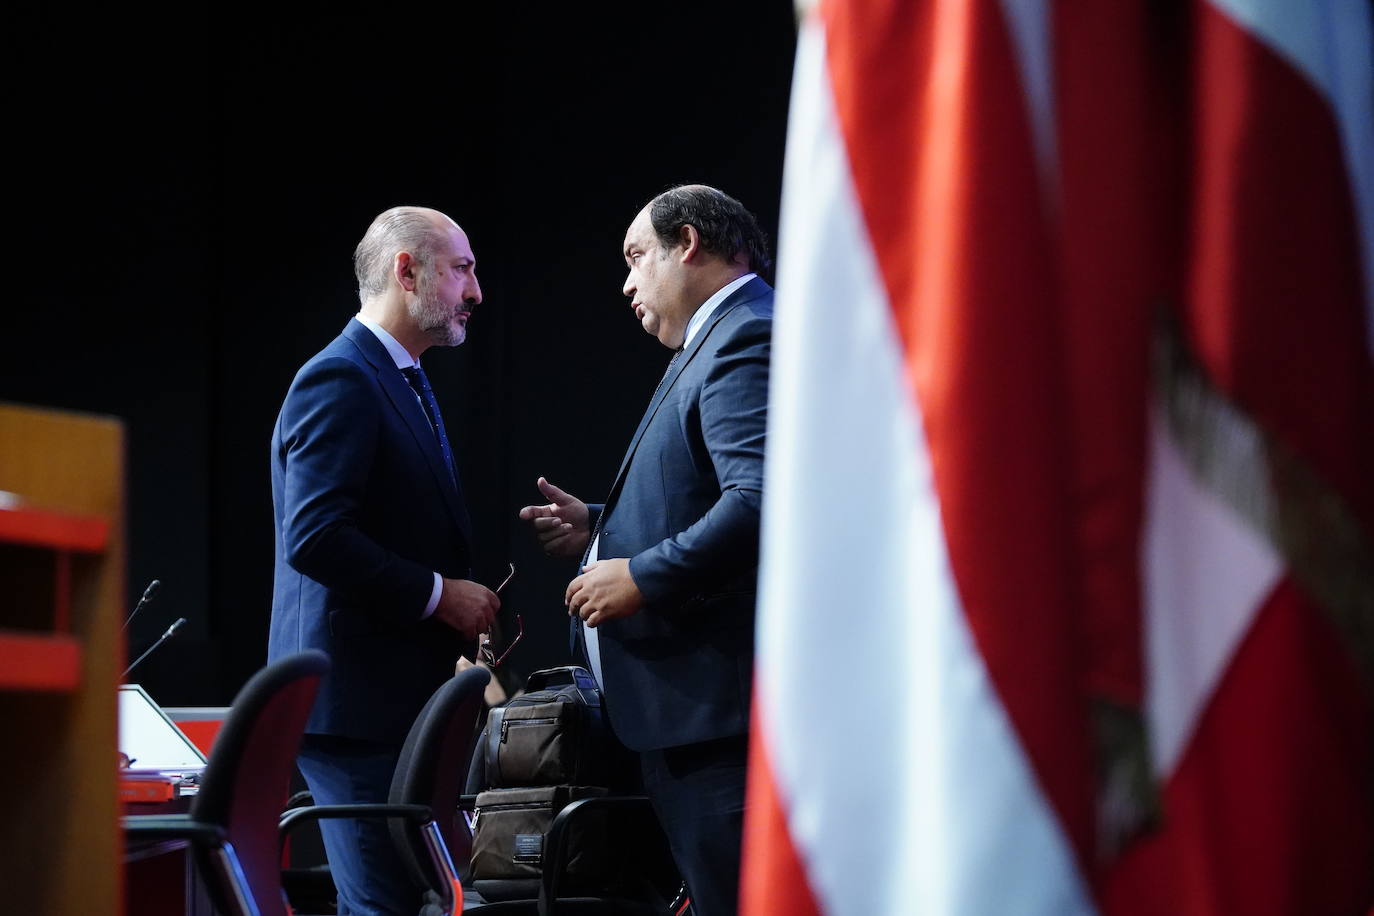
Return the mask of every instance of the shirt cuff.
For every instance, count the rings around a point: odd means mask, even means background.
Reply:
[[[434,572],[434,581],[431,595],[420,619],[426,619],[431,616],[438,604],[442,590],[442,578],[439,573]]]

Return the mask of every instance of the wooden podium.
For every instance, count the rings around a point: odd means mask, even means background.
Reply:
[[[120,843],[116,790],[116,688],[124,655],[121,628],[124,605],[124,438],[121,424],[114,419],[0,403],[0,538],[0,722],[6,750],[0,757],[0,882],[6,907],[19,914],[119,914],[122,909]]]

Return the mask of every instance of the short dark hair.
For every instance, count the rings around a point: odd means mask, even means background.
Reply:
[[[648,205],[651,224],[662,245],[668,248],[676,247],[680,242],[680,231],[687,224],[697,229],[704,250],[731,262],[742,254],[752,272],[763,273],[771,267],[767,239],[754,216],[738,200],[719,190],[705,185],[679,185],[657,195]]]

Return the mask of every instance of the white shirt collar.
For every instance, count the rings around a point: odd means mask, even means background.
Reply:
[[[692,340],[695,335],[706,322],[710,315],[734,292],[756,276],[755,273],[750,272],[728,283],[709,298],[698,308],[689,321],[686,331],[683,345],[684,349]]]
[[[375,335],[386,349],[398,368],[406,368],[419,365],[418,361],[391,335],[381,325],[359,313],[355,318]]]

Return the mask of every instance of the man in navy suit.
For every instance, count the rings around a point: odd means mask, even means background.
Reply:
[[[423,208],[397,207],[378,215],[353,254],[362,308],[338,337],[299,370],[281,408],[271,441],[276,553],[269,659],[312,648],[327,651],[333,662],[309,718],[299,763],[317,805],[385,801],[404,737],[427,699],[451,675],[459,654],[471,652],[477,635],[490,629],[499,601],[491,591],[470,580],[471,530],[446,430],[418,357],[430,347],[461,345],[469,317],[481,298],[471,246],[463,230],[443,213]],[[342,914],[416,913],[419,907],[382,821],[325,820],[321,827]]]
[[[712,187],[680,186],[659,195],[639,212],[625,236],[624,255],[629,271],[623,290],[643,328],[675,353],[635,433],[604,505],[588,505],[540,478],[538,484],[549,504],[521,509],[550,555],[584,557],[582,568],[565,593],[576,636],[604,692],[609,719],[616,736],[639,755],[644,781],[700,916],[736,912],[754,636],[754,620],[773,291],[755,272],[767,268],[766,242],[753,216],[737,201]]]

